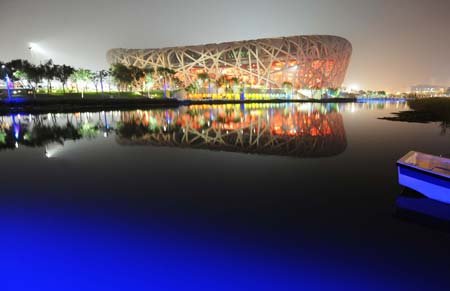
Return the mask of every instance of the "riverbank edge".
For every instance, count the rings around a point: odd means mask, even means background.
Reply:
[[[4,100],[0,100],[0,114],[5,115],[5,114],[30,113],[48,113],[93,112],[119,110],[154,109],[161,108],[174,108],[182,106],[205,105],[247,104],[264,103],[280,104],[281,103],[346,103],[357,102],[356,98],[313,99],[292,100],[288,99],[254,100],[193,100],[161,99],[137,98],[132,99],[128,98],[104,98],[74,99],[53,99],[48,99]]]

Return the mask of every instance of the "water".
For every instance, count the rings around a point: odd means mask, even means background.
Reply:
[[[1,259],[0,290],[353,290],[449,290],[450,235],[446,230],[408,217],[398,218],[394,214],[399,193],[395,162],[411,149],[437,155],[450,155],[450,134],[437,123],[424,124],[396,122],[378,119],[408,108],[405,102],[317,105],[263,105],[197,106],[168,110],[3,116],[0,120],[0,160],[2,164],[0,207]],[[449,210],[446,206],[427,203],[427,208],[445,215]]]

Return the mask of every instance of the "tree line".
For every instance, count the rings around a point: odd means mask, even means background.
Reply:
[[[138,91],[142,92],[147,91],[148,96],[153,88],[157,87],[167,92],[169,86],[179,87],[182,83],[179,79],[175,77],[175,71],[171,69],[161,67],[155,68],[141,68],[134,66],[127,66],[118,63],[113,65],[107,70],[94,71],[82,68],[76,69],[72,66],[55,64],[51,59],[38,65],[33,64],[26,60],[20,59],[16,59],[8,62],[0,62],[1,69],[0,76],[3,81],[7,74],[11,82],[19,82],[23,88],[28,87],[36,94],[38,88],[46,87],[47,94],[53,93],[52,81],[60,81],[63,94],[65,94],[69,80],[75,84],[77,92],[81,92],[83,98],[86,88],[89,83],[94,85],[96,93],[104,93],[104,86],[105,80],[111,78],[114,82],[120,92],[130,91]]]
[[[103,94],[103,83],[107,76],[109,76],[109,71],[103,70],[97,71],[93,71],[81,68],[77,69],[71,66],[63,64],[64,65],[54,64],[51,59],[38,65],[33,64],[26,60],[18,59],[7,62],[0,62],[2,69],[0,72],[0,77],[3,79],[8,76],[11,82],[19,82],[24,88],[27,87],[32,88],[35,95],[40,83],[47,87],[47,93],[50,94],[53,90],[51,82],[55,80],[61,83],[63,94],[66,93],[67,84],[70,79],[75,83],[78,91],[81,91],[82,95],[88,82],[92,82],[94,85],[98,94],[98,86],[100,85]]]
[[[115,81],[119,91],[138,91],[142,92],[146,91],[149,96],[151,90],[156,87],[164,90],[164,97],[166,95],[168,88],[181,87],[183,82],[175,76],[176,72],[171,69],[163,67],[145,67],[143,68],[135,66],[127,66],[120,63],[116,63],[111,66],[110,73]]]

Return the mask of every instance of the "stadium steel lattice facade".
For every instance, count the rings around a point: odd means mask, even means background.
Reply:
[[[313,36],[298,36],[253,40],[194,46],[178,47],[155,49],[111,49],[107,54],[109,64],[119,63],[141,67],[163,67],[172,69],[177,72],[176,77],[182,81],[186,86],[195,81],[199,73],[206,73],[213,79],[222,76],[229,78],[238,78],[249,85],[280,88],[285,82],[289,82],[296,88],[337,88],[342,85],[352,52],[351,42],[338,36],[311,35]]]

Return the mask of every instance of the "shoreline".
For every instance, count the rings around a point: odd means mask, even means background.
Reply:
[[[127,110],[167,108],[176,108],[182,106],[205,105],[245,104],[249,104],[262,103],[266,104],[271,103],[275,104],[288,103],[318,103],[322,104],[331,103],[348,103],[357,102],[356,98],[313,99],[291,100],[287,99],[255,100],[189,100],[167,99],[131,98],[88,98],[82,99],[76,98],[57,98],[52,98],[0,100],[0,115],[23,113],[51,113],[90,112],[94,112],[114,110]]]
[[[357,98],[335,98],[331,99],[274,99],[266,100],[268,99],[252,100],[180,100],[182,106],[200,105],[235,104],[241,104],[264,103],[273,103],[277,104],[282,103],[348,103],[357,102]]]

